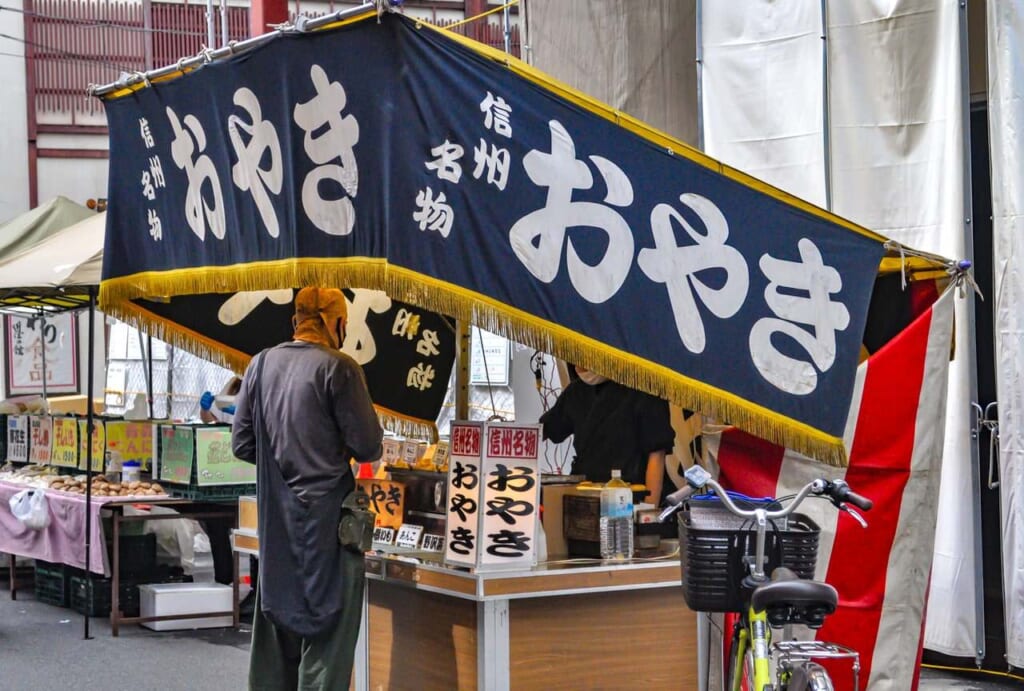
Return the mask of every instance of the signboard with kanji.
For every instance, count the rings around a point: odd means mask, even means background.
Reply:
[[[129,461],[138,461],[143,470],[150,470],[153,456],[153,424],[148,422],[117,420],[112,420],[106,422],[106,432],[107,448],[112,452],[116,452],[120,455],[122,462]]]
[[[6,395],[11,396],[44,393],[44,371],[46,383],[45,390],[47,394],[62,393],[79,393],[75,315],[68,313],[46,316],[48,317],[7,315],[5,319],[6,333]]]
[[[7,440],[7,461],[16,462],[27,462],[29,457],[29,415],[8,415],[7,420],[6,436]]]
[[[94,418],[94,423],[92,441],[92,469],[96,472],[104,472],[104,459],[106,447],[105,436],[105,424],[103,420]],[[87,456],[86,440],[89,436],[86,429],[87,421],[84,417],[78,419],[79,431],[78,437],[79,443],[79,470],[86,470]]]
[[[195,437],[194,430],[190,427],[184,426],[160,425],[159,430],[160,439],[159,466],[159,476],[161,481],[182,484],[189,484],[191,479],[194,456],[194,447]]]
[[[450,429],[450,440],[446,519],[446,540],[445,559],[446,563],[471,567],[477,564],[479,525],[479,505],[482,456],[483,424],[471,422],[453,422]]]
[[[52,446],[52,424],[50,416],[31,416],[30,421],[30,442],[29,459],[31,463],[43,465],[50,465]]]
[[[539,516],[540,489],[539,453],[541,437],[541,426],[496,422],[486,424],[481,483],[482,491],[480,545],[478,549],[480,568],[529,568],[537,562],[536,535]]]
[[[357,479],[357,491],[366,495],[369,501],[369,509],[376,514],[375,527],[397,529],[401,527],[403,519],[405,487],[404,483],[370,478]]]
[[[79,447],[78,440],[78,422],[76,418],[68,417],[52,417],[52,436],[51,465],[69,468],[77,468]]]
[[[198,485],[255,484],[257,475],[256,465],[241,460],[233,455],[231,441],[231,428],[224,426],[200,428],[195,430],[197,475]]]

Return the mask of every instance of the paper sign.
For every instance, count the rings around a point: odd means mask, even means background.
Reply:
[[[118,453],[123,461],[138,461],[143,470],[150,470],[153,456],[153,440],[152,423],[144,422],[117,420],[111,420],[106,423],[106,432],[107,448]]]
[[[408,524],[403,524],[399,529],[395,541],[395,545],[402,548],[418,549],[420,538],[423,532],[423,526]]]
[[[70,468],[78,468],[78,422],[76,418],[66,417],[52,417],[52,436],[51,465]]]
[[[212,427],[195,429],[197,476],[199,485],[255,484],[257,475],[256,465],[240,460],[233,455],[232,451],[230,427]]]
[[[46,465],[51,463],[52,437],[52,424],[50,416],[31,416],[30,421],[30,444],[29,459],[31,463]]]
[[[402,483],[376,479],[357,479],[357,491],[366,495],[369,501],[369,509],[376,514],[375,526],[397,529],[402,525],[404,506],[405,485]]]
[[[478,566],[492,568],[525,568],[536,564],[535,540],[538,514],[540,488],[539,455],[541,429],[539,425],[521,425],[513,423],[487,423],[485,430],[486,441],[482,474],[482,527],[480,541]]]
[[[449,442],[445,440],[441,440],[437,443],[433,461],[439,471],[446,471],[449,463]]]
[[[92,468],[94,472],[104,472],[104,457],[106,448],[105,439],[105,425],[103,420],[94,418],[93,423],[92,454]],[[86,440],[88,436],[86,428],[88,420],[84,418],[79,418],[79,470],[86,470],[87,457]]]
[[[475,566],[477,561],[481,458],[483,435],[483,423],[456,422],[451,425],[447,496],[448,502],[446,509],[446,539],[445,561],[452,564]]]
[[[29,417],[25,415],[8,415],[7,420],[7,460],[14,462],[27,462],[29,457]]]
[[[373,543],[376,544],[389,545],[393,544],[395,536],[395,529],[384,527],[375,527],[373,534]]]
[[[381,460],[386,465],[390,465],[397,461],[401,458],[401,442],[396,439],[384,439],[382,443],[383,452]]]
[[[159,472],[161,481],[183,484],[189,484],[191,480],[194,457],[194,446],[195,436],[192,428],[184,426],[160,425],[160,461]]]
[[[425,551],[438,552],[443,552],[445,543],[443,535],[427,534],[423,536],[421,548]]]
[[[401,459],[411,466],[414,466],[425,450],[426,444],[415,440],[407,440],[402,443],[401,452]]]

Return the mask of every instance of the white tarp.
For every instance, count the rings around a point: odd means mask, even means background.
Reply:
[[[694,1],[674,0],[560,0],[528,3],[526,15],[527,33],[526,61],[571,86],[685,142],[695,145],[697,129]]]
[[[959,46],[959,2],[955,0],[832,0],[827,3],[830,131],[833,211],[907,245],[951,257],[964,257],[963,132]],[[703,3],[701,27],[704,53],[703,90],[705,143],[709,154],[812,201],[822,202],[824,131],[821,100],[822,54],[812,46],[815,26],[821,27],[820,0],[803,0],[778,3],[765,0]],[[925,645],[950,655],[975,655],[972,506],[962,498],[971,484],[967,328],[957,328],[957,358],[950,367],[939,520],[930,593],[931,602],[942,604],[929,608]],[[957,324],[966,325],[965,300],[957,303]]]
[[[0,288],[31,288],[73,286],[99,286],[101,275],[106,213],[94,213],[84,220],[62,229],[50,232],[45,238],[9,257],[0,257]]]
[[[1024,156],[1024,42],[1024,6],[1017,0],[990,0],[987,6],[989,128],[992,184],[995,345],[1000,440],[999,451],[1001,474],[1000,487],[1005,628],[1008,662],[1015,667],[1024,667],[1024,561],[1024,377],[1020,365],[1024,344],[1024,267],[1024,172],[1021,161]]]

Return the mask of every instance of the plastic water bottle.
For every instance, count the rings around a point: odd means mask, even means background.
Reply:
[[[611,478],[603,487],[601,493],[600,537],[601,545],[601,555],[603,559],[631,559],[633,554],[633,509],[632,492],[630,486],[621,479],[621,470],[611,470]]]

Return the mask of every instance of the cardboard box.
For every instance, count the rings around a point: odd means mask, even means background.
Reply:
[[[139,585],[140,617],[163,616],[181,614],[194,614],[208,612],[223,612],[232,610],[232,586],[211,583],[207,584],[185,583],[167,583]],[[233,626],[232,617],[227,616],[148,622],[143,622],[142,626],[158,631],[227,627]]]

